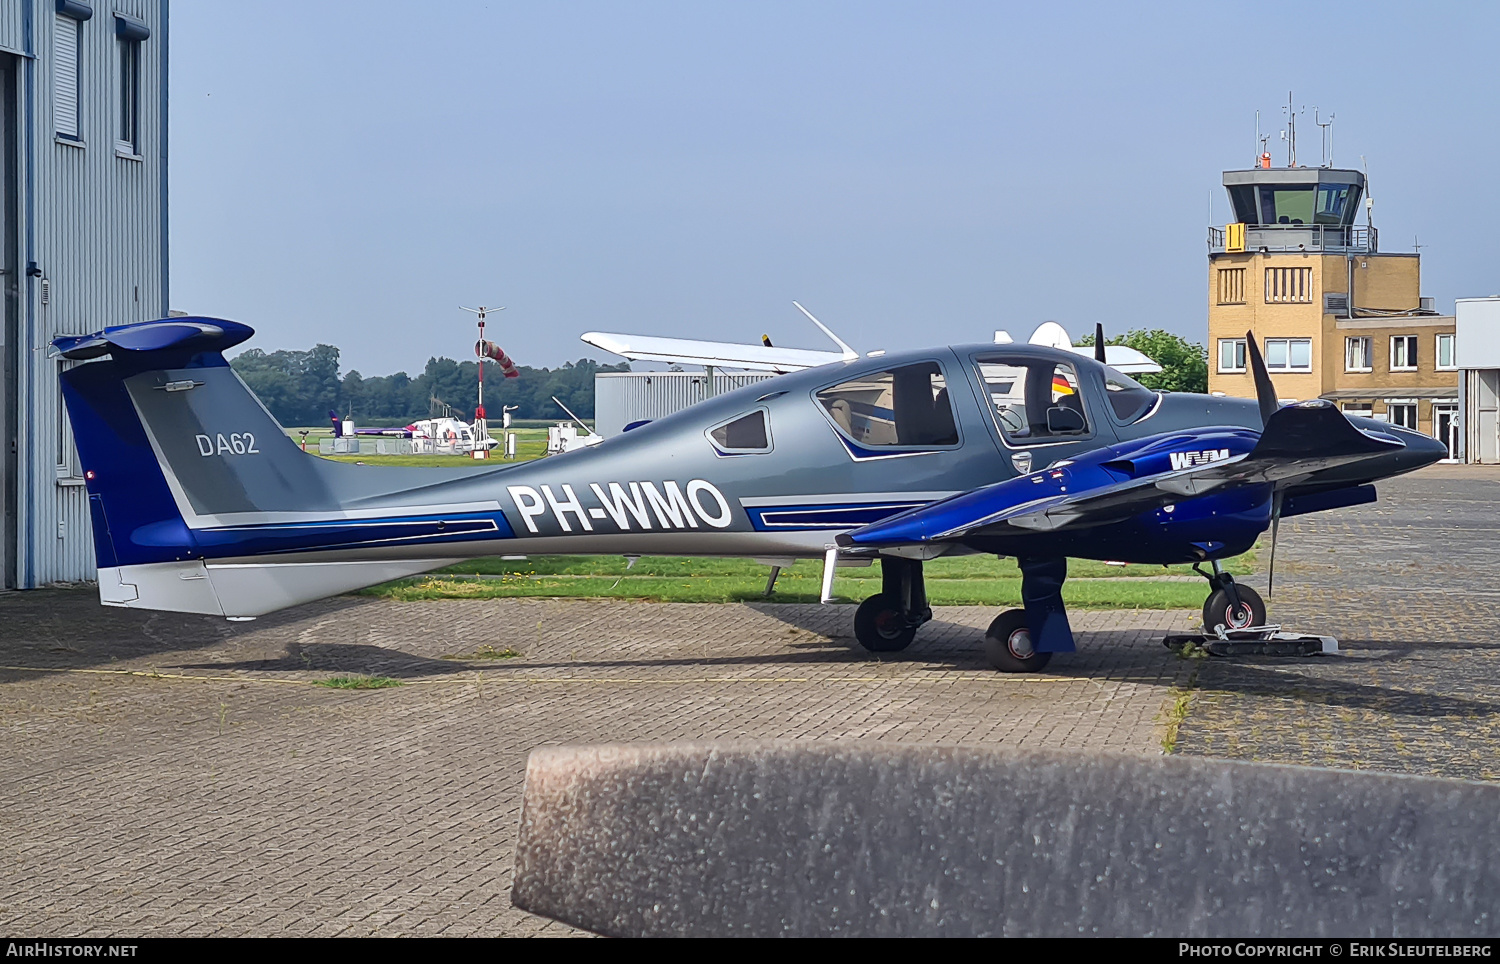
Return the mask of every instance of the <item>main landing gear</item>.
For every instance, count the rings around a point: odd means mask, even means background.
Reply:
[[[1023,609],[1012,609],[1004,612],[989,625],[984,641],[985,656],[992,667],[1002,672],[1040,672],[1049,662],[1052,654],[1048,652],[1037,652],[1027,620],[1027,612]]]
[[[903,650],[912,642],[919,627],[933,617],[927,601],[922,562],[896,557],[882,557],[880,561],[882,573],[882,592],[865,600],[856,610],[854,624],[856,638],[863,647],[872,652],[895,652]]]
[[[984,639],[985,654],[990,665],[1001,672],[1021,673],[1041,671],[1048,663],[1053,652],[1073,652],[1074,642],[1061,597],[1061,589],[1066,576],[1066,560],[1061,558],[1021,558],[1023,608],[1004,611],[990,625]],[[882,570],[882,592],[864,601],[855,612],[855,637],[863,647],[872,652],[897,652],[905,649],[913,640],[918,628],[933,617],[927,602],[921,562],[888,556],[880,558]]]
[[[1204,572],[1198,564],[1193,566],[1194,571],[1208,579],[1211,591],[1203,606],[1202,615],[1205,634],[1214,635],[1219,629],[1240,630],[1266,625],[1268,609],[1258,593],[1250,587],[1237,583],[1231,574],[1224,571],[1218,561],[1211,561],[1212,574]]]

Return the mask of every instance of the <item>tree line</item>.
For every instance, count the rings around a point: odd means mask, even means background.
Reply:
[[[1161,329],[1134,329],[1124,335],[1106,339],[1106,345],[1125,345],[1141,352],[1161,366],[1163,371],[1159,373],[1134,376],[1136,380],[1149,389],[1163,391],[1204,393],[1208,391],[1208,353],[1204,346]],[[1091,334],[1081,338],[1078,343],[1083,346],[1093,346],[1095,337]]]
[[[354,369],[340,375],[339,348],[320,343],[310,350],[266,352],[252,348],[231,359],[231,366],[284,426],[325,424],[331,410],[365,425],[398,424],[448,414],[471,421],[478,403],[478,364],[439,356],[429,358],[422,373],[412,376],[405,372],[367,377]],[[485,400],[488,417],[498,424],[503,405],[515,405],[514,418],[557,420],[567,417],[551,399],[554,395],[584,420],[594,417],[594,373],[630,370],[628,362],[606,366],[586,357],[554,369],[517,366],[520,378],[504,379],[497,365],[486,365]]]

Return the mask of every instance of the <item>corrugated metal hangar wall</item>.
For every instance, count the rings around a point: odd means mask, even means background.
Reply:
[[[0,578],[8,589],[95,578],[87,494],[62,406],[57,375],[62,364],[47,353],[53,335],[91,332],[112,325],[163,317],[168,313],[167,254],[167,0],[0,0],[0,167],[3,171],[3,324],[0,328],[4,361],[0,391],[6,447],[0,490],[5,528]]]
[[[607,438],[621,433],[626,425],[641,419],[653,420],[677,412],[709,397],[722,394],[775,376],[767,373],[714,373],[713,391],[708,393],[707,374],[700,372],[631,372],[627,373],[596,373],[595,378],[595,432]]]

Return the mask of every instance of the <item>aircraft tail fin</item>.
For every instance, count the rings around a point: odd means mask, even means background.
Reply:
[[[387,571],[340,564],[325,572],[292,571],[246,558],[349,545],[354,523],[339,523],[349,503],[380,506],[380,480],[334,485],[338,471],[353,468],[317,459],[301,451],[228,364],[221,353],[254,334],[249,327],[220,319],[189,317],[119,326],[90,335],[56,338],[55,352],[80,363],[61,374],[62,390],[87,485],[102,601],[107,604],[229,615],[254,615],[318,596],[344,590],[393,578]],[[420,480],[393,469],[399,478],[383,485],[392,495]],[[401,576],[433,567],[433,562],[399,566]],[[246,580],[259,582],[251,591],[237,591]]]

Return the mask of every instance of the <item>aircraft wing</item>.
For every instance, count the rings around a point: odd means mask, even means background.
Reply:
[[[667,337],[597,332],[586,332],[580,338],[586,343],[631,360],[669,362],[772,372],[782,374],[858,357],[854,355],[840,352],[773,347]]]
[[[1227,427],[1165,434],[1103,449],[1084,458],[971,491],[838,535],[837,544],[845,550],[959,541],[971,535],[1000,532],[1004,526],[1036,531],[1051,531],[1108,524],[1191,498],[1246,485],[1290,486],[1319,471],[1388,454],[1406,447],[1394,436],[1359,429],[1329,402],[1315,399],[1277,410],[1269,419],[1263,432]]]
[[[1143,353],[1131,347],[1122,345],[1107,345],[1105,364],[1121,373],[1130,374],[1150,374],[1159,373],[1163,370],[1161,366]],[[1069,345],[1066,350],[1088,357],[1094,357],[1094,350],[1092,346],[1075,346]]]

